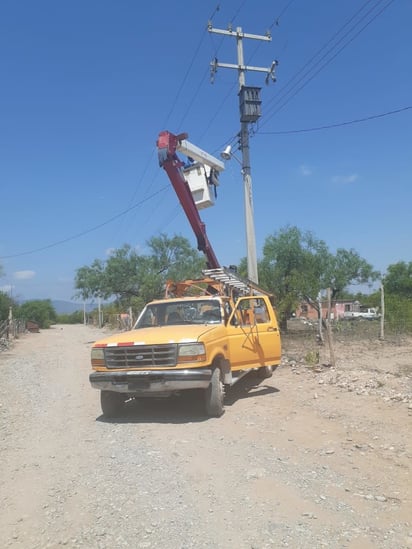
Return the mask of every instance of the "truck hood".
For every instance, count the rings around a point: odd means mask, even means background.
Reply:
[[[214,331],[224,328],[224,325],[209,325],[201,324],[199,325],[186,325],[160,326],[122,332],[97,341],[93,345],[93,347],[123,345],[149,345],[175,343],[181,343],[196,342],[201,337]]]

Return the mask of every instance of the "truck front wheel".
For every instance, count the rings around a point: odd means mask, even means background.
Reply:
[[[261,379],[266,379],[271,377],[273,373],[273,367],[271,366],[264,366],[266,367],[262,367],[258,368],[257,372],[256,372],[258,377]]]
[[[108,418],[117,417],[121,412],[124,406],[125,402],[125,398],[123,394],[111,391],[101,391],[100,397],[101,403],[101,408],[104,416]]]
[[[206,412],[209,417],[219,417],[223,414],[224,410],[224,388],[223,384],[221,380],[221,374],[220,370],[217,366],[213,371],[209,387],[205,391],[205,404]]]

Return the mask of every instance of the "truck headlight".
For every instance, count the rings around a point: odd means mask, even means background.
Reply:
[[[200,362],[206,360],[206,355],[205,348],[203,343],[191,343],[189,344],[180,344],[178,347],[178,362]]]

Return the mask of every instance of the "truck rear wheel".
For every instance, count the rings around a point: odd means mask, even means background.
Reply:
[[[212,373],[211,381],[209,387],[205,391],[205,404],[206,412],[209,417],[219,417],[223,414],[224,410],[224,388],[223,384],[221,380],[221,374],[220,370],[217,366]]]
[[[101,403],[101,408],[104,416],[108,418],[117,417],[121,412],[124,406],[125,402],[125,398],[123,394],[111,391],[101,391],[100,397]]]

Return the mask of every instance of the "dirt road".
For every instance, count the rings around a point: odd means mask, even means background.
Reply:
[[[245,377],[227,396],[225,415],[218,419],[207,419],[195,395],[179,399],[132,403],[121,420],[107,421],[100,416],[99,392],[88,387],[90,343],[102,335],[97,329],[81,326],[65,326],[23,336],[10,350],[0,353],[0,461],[0,546],[16,548],[161,548],[256,549],[285,547],[298,548],[412,548],[411,422],[412,418],[411,345],[347,348],[337,349],[338,364],[335,370],[323,366],[307,367],[286,350],[286,361],[268,381]]]

